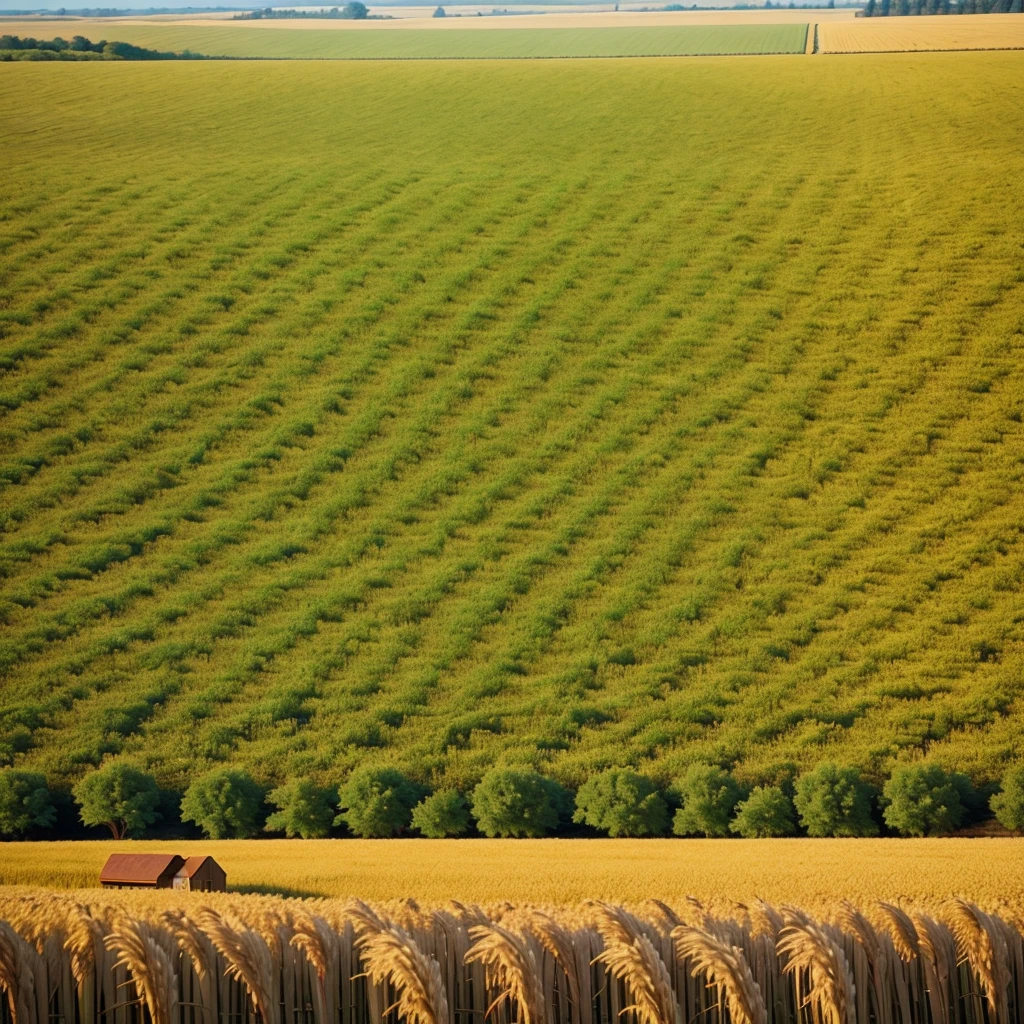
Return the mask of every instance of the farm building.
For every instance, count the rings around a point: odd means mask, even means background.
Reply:
[[[100,885],[105,888],[171,888],[192,891],[226,891],[226,873],[212,857],[204,856],[184,858],[176,854],[148,854],[116,853],[110,855],[100,874]]]
[[[174,875],[173,888],[191,891],[226,891],[226,873],[211,856],[195,856],[187,858]]]

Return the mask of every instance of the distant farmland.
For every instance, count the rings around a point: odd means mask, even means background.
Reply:
[[[834,53],[981,50],[988,49],[1024,49],[1024,19],[1018,14],[989,14],[983,15],[905,17],[865,19],[842,23],[834,22],[821,24],[818,28],[820,49],[825,53]]]
[[[177,25],[120,23],[100,24],[88,23],[88,33],[153,48],[176,51],[189,50],[211,56],[316,59],[596,57],[803,53],[807,34],[807,24],[701,25],[613,28],[505,28],[500,30],[458,29],[435,31],[390,28],[349,30],[327,28],[322,31],[220,24]],[[75,31],[84,32],[86,27],[75,25]]]
[[[872,780],[922,754],[990,783],[1021,750],[1024,421],[1024,273],[1022,267],[1024,132],[1024,54],[405,64],[228,63],[7,65],[0,68],[0,117],[7,160],[2,187],[2,464],[0,756],[66,784],[111,753],[136,759],[172,790],[215,763],[239,764],[268,785],[300,773],[333,785],[357,763],[392,762],[428,785],[468,788],[494,760],[534,763],[571,786],[610,764],[634,763],[666,784],[697,758],[732,766],[743,781],[772,780],[827,758],[861,766]]]

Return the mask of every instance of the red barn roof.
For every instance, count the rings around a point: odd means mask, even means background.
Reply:
[[[190,877],[203,866],[204,863],[211,858],[205,856],[192,856],[185,859],[183,866],[179,867],[175,873],[181,876]]]
[[[100,875],[100,884],[145,885],[157,885],[160,879],[176,872],[185,861],[177,854],[146,854],[116,853],[110,855]],[[205,858],[190,858],[190,860],[202,860]]]

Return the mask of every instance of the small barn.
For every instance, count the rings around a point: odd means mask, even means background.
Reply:
[[[105,888],[172,888],[176,873],[185,864],[185,859],[175,854],[148,854],[116,853],[110,855],[100,874],[100,885]]]
[[[211,856],[194,856],[186,859],[176,872],[173,881],[173,888],[195,892],[226,891],[226,873]]]
[[[177,854],[133,853],[116,853],[110,855],[100,875],[101,886],[105,888],[170,888],[187,891],[226,891],[226,873],[211,856],[196,856],[185,858]]]

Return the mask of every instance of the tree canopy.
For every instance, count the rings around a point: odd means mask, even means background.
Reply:
[[[269,831],[282,831],[290,838],[322,838],[328,835],[335,816],[331,805],[337,796],[332,790],[317,785],[313,780],[304,777],[294,779],[275,789],[268,796],[268,801],[279,809],[268,817],[265,828]]]
[[[36,827],[44,828],[52,826],[57,815],[52,805],[46,779],[41,773],[5,768],[0,771],[0,835],[19,836]]]
[[[660,835],[665,832],[668,821],[668,810],[664,799],[653,782],[649,779],[628,769],[610,769],[586,781],[577,794],[574,821],[587,824],[605,831],[611,837],[628,836],[632,837]]]
[[[196,822],[211,839],[244,838],[252,836],[260,829],[259,817],[263,799],[262,791],[247,773],[240,770],[221,768],[200,777],[189,786],[181,802],[182,820]]]
[[[80,806],[80,819],[88,826],[105,826],[109,828],[114,839],[122,839],[129,835],[139,835],[159,818],[158,810],[159,794],[156,782],[152,776],[125,762],[112,761],[85,776],[73,789],[74,796]]]

